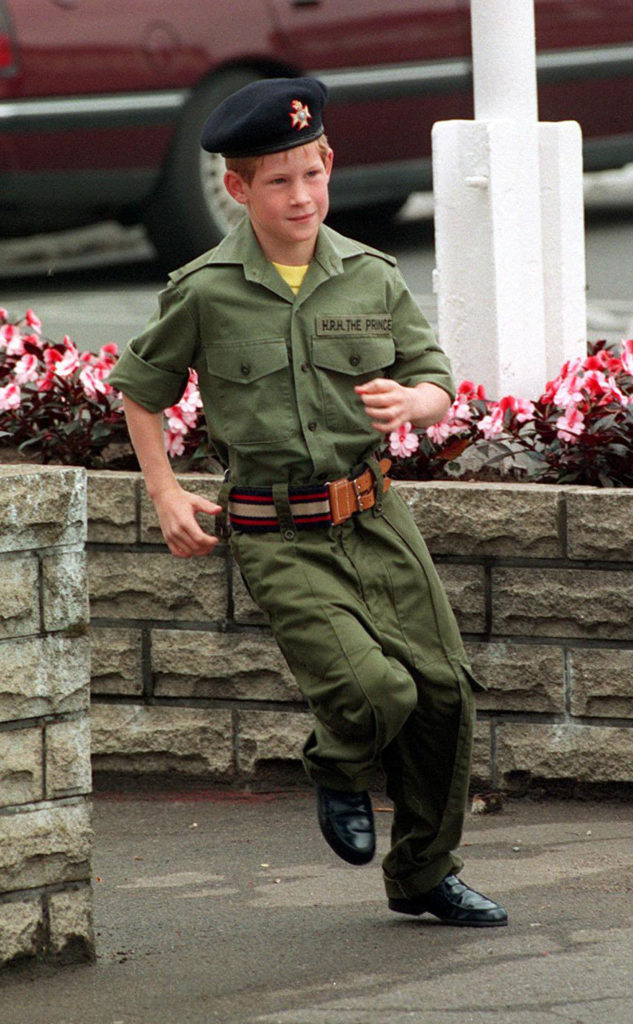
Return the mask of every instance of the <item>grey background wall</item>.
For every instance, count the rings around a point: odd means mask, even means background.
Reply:
[[[633,781],[633,508],[632,491],[539,485],[405,482],[396,484],[413,513],[435,559],[460,623],[475,671],[489,689],[479,696],[474,778],[478,785],[520,789],[541,779],[591,783]],[[296,767],[309,722],[302,699],[271,637],[265,621],[248,596],[226,548],[207,559],[183,561],[172,558],[163,543],[152,508],[137,474],[89,473],[88,553],[91,613],[93,770],[141,776],[158,773],[248,786],[273,777],[280,766]],[[213,498],[220,481],[187,474],[180,482]]]

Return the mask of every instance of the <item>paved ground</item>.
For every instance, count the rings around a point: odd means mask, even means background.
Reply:
[[[469,816],[464,840],[465,880],[504,902],[510,913],[509,928],[478,930],[443,927],[430,918],[405,919],[386,910],[378,863],[355,869],[336,859],[317,832],[312,793],[242,796],[208,793],[126,798],[101,796],[95,802],[95,897],[98,959],[95,965],[5,971],[0,980],[0,1020],[5,1024],[411,1024],[631,1024],[633,1017],[633,810],[628,804],[510,802],[499,815]],[[380,854],[387,849],[391,810],[376,798]]]

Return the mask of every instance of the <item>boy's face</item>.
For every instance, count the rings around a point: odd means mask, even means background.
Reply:
[[[280,263],[307,263],[311,259],[320,225],[327,215],[329,203],[328,190],[333,155],[330,149],[324,162],[316,142],[281,152],[265,155],[257,166],[250,185],[235,171],[226,171],[225,184],[231,196],[246,207],[255,232],[267,258]]]

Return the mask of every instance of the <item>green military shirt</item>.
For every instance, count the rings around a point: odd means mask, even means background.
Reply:
[[[398,270],[395,259],[321,226],[314,257],[296,297],[262,252],[247,217],[217,247],[170,275],[170,285],[159,296],[159,311],[141,334],[130,342],[110,376],[110,383],[153,413],[178,402],[193,368],[197,373],[210,439],[224,464],[230,467],[232,481],[248,487],[286,482],[296,485],[325,481],[343,475],[382,444],[382,436],[373,430],[354,385],[381,375],[410,387],[427,380],[454,394],[449,364]]]

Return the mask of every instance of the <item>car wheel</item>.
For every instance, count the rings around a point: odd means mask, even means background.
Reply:
[[[203,125],[210,112],[226,97],[257,78],[256,73],[245,70],[228,71],[201,86],[187,103],[179,124],[159,183],[144,212],[144,222],[162,264],[170,270],[190,260],[218,243],[243,215],[243,208],[228,195],[223,185],[224,159],[218,154],[209,154],[202,150],[199,140]]]

